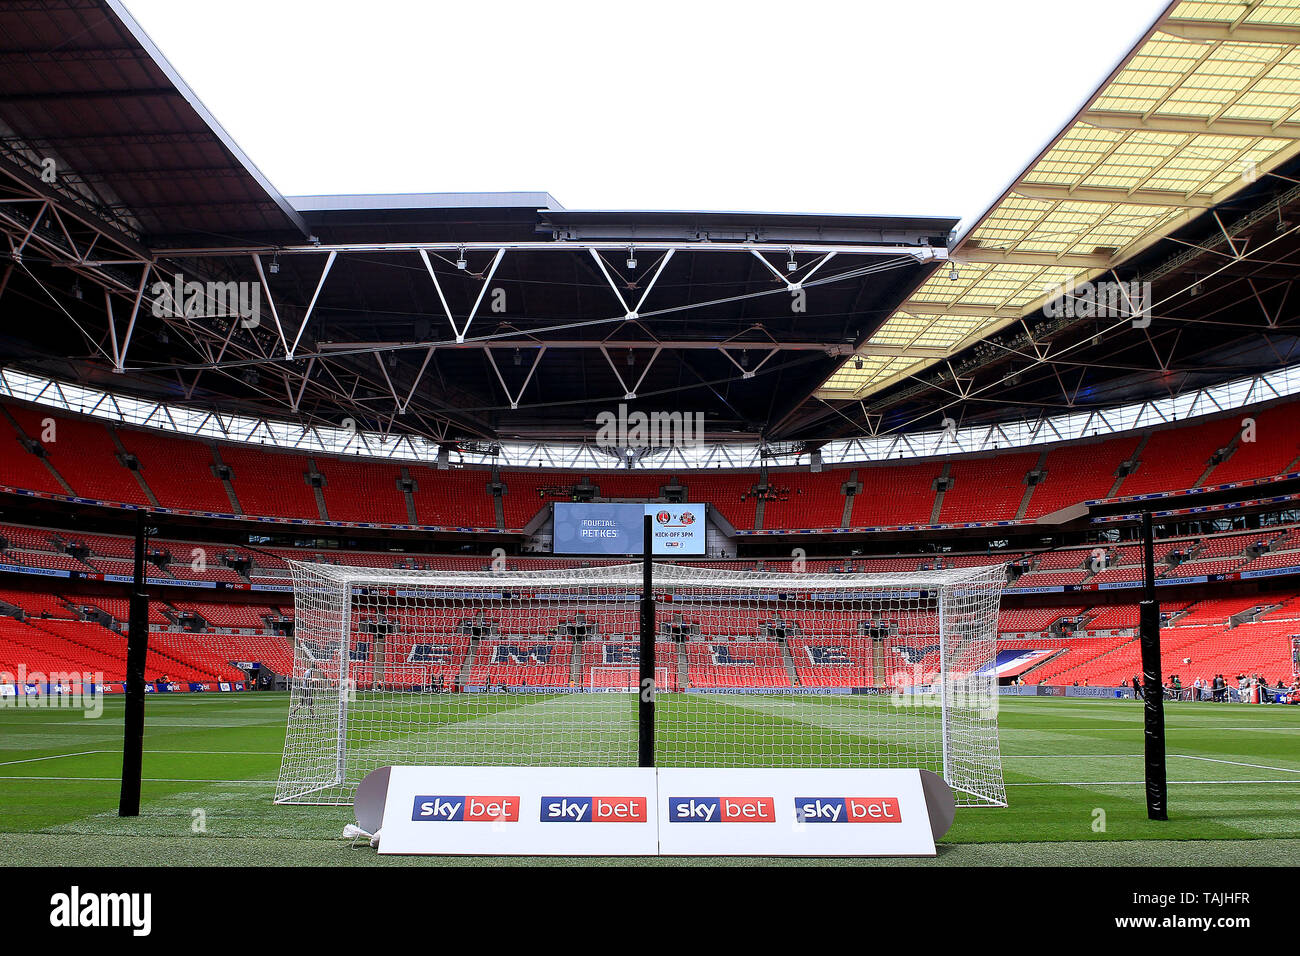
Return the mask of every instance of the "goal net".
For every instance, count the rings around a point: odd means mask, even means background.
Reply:
[[[405,571],[291,562],[295,588],[295,661],[285,749],[275,800],[284,803],[347,804],[364,775],[386,765],[636,766],[639,694],[638,684],[642,566],[634,564],[526,572]],[[656,759],[657,766],[728,767],[923,768],[942,774],[963,805],[1005,805],[997,735],[996,624],[1005,571],[1002,565],[898,574],[750,573],[657,563],[654,567]]]

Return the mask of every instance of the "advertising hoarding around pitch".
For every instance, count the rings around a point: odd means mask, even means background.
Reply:
[[[657,852],[656,775],[651,768],[399,767],[393,767],[389,781],[380,854],[653,855]]]
[[[856,856],[935,856],[932,823],[921,775],[916,769],[496,767],[391,767],[379,846],[380,854],[643,856],[649,855]]]

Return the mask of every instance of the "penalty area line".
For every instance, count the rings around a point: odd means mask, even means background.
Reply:
[[[256,751],[234,750],[215,750],[151,749],[142,752],[149,754],[188,754],[211,755],[262,755],[281,756],[283,751]]]
[[[146,750],[142,753],[158,755],[169,754],[219,755],[279,756],[281,751],[237,751],[215,750]],[[93,750],[87,751],[57,754],[6,761],[0,761],[0,767],[16,765],[82,756],[110,754],[119,754],[118,750]]]
[[[1104,786],[1145,786],[1145,781],[1051,781],[1006,783],[1005,787],[1081,787]],[[1282,779],[1277,780],[1271,779],[1234,779],[1232,780],[1190,780],[1168,781],[1168,785],[1206,786],[1223,785],[1258,784],[1291,785],[1300,783],[1300,780]]]
[[[15,765],[80,756],[104,754],[113,752],[112,751],[100,750],[92,750],[92,751],[58,754],[0,762],[0,766],[8,766]]]
[[[1193,755],[1179,754],[1170,754],[1184,759],[1198,760],[1254,769],[1265,769],[1273,771],[1294,774],[1300,774],[1300,769],[1293,769],[1228,760]]]
[[[1143,757],[1142,753],[1130,753],[1126,754],[1002,754],[1003,761],[1017,759],[1056,759],[1077,760],[1090,758],[1107,759],[1137,757]]]
[[[277,780],[230,780],[206,778],[160,778],[144,777],[141,782],[154,783],[217,784],[273,787],[277,785]],[[91,782],[120,782],[121,777],[51,776],[25,776],[0,774],[0,782],[11,781],[68,781]]]

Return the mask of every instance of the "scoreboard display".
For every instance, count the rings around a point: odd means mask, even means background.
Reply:
[[[700,504],[557,503],[553,507],[553,553],[558,554],[591,555],[638,555],[643,553],[643,521],[645,514],[652,517],[653,554],[657,556],[705,556],[706,505]]]

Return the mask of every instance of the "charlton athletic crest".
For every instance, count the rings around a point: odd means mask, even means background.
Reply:
[[[659,524],[667,524],[671,519],[671,514],[666,511],[661,511],[656,514],[656,519]]]

